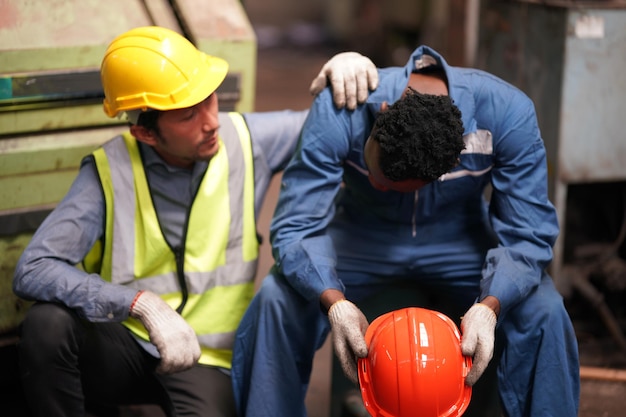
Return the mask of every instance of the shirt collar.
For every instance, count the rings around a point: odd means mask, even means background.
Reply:
[[[161,167],[171,173],[175,173],[183,171],[185,172],[189,172],[189,170],[167,164],[158,154],[153,147],[138,141],[139,147],[146,170],[152,169],[156,167]],[[206,170],[208,166],[208,162],[201,161],[195,163],[193,170],[193,177],[203,174]]]

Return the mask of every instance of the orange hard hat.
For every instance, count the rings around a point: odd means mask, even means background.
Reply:
[[[228,69],[228,63],[220,58],[208,55],[200,51],[188,40],[176,32],[166,28],[154,26],[146,26],[132,29],[116,37],[107,48],[101,66],[101,79],[105,95],[103,105],[105,113],[110,117],[115,117],[118,113],[139,110],[172,110],[190,107],[202,101],[215,91],[226,77]]]
[[[362,397],[367,410],[372,417],[460,417],[466,410],[470,402],[472,389],[463,382],[471,366],[471,358],[462,355],[460,344],[460,333],[454,322],[444,314],[428,309],[412,307],[397,310],[381,315],[372,322],[366,332],[365,339],[369,349],[368,357],[358,359],[358,374]]]

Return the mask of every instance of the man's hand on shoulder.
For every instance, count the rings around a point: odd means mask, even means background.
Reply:
[[[333,100],[337,108],[341,108],[345,107],[350,110],[354,110],[358,104],[364,103],[367,99],[370,90],[375,90],[378,86],[379,81],[377,68],[370,59],[356,52],[344,52],[336,55],[326,62],[317,76],[312,82],[310,89],[311,95],[317,95],[330,83],[333,94]]]

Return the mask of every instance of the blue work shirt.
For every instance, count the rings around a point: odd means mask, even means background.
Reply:
[[[79,172],[68,193],[39,227],[17,264],[13,284],[15,294],[26,299],[61,303],[75,310],[81,317],[93,322],[120,322],[128,317],[130,305],[138,290],[132,288],[107,282],[96,274],[88,274],[77,267],[98,239],[103,235],[105,222],[105,201],[93,158],[87,157],[83,161]],[[163,233],[172,247],[178,246],[182,237],[186,217],[194,195],[208,166],[208,162],[196,162],[192,170],[170,166],[163,161],[151,147],[139,142],[143,161],[152,196]],[[254,157],[255,205],[257,218],[272,176],[284,168],[295,149],[306,111],[278,111],[243,114],[250,133]],[[207,216],[214,216],[220,213],[207,213]]]
[[[503,314],[537,287],[552,257],[552,248],[559,231],[555,209],[548,199],[546,154],[532,101],[518,89],[502,80],[481,70],[449,66],[436,51],[422,45],[413,52],[406,66],[379,69],[380,85],[356,111],[336,110],[328,87],[316,98],[305,123],[297,152],[284,172],[281,191],[270,234],[277,266],[294,288],[306,299],[317,300],[326,289],[345,289],[337,270],[355,271],[382,277],[409,277],[420,280],[442,280],[459,277],[476,277],[476,292],[481,299],[491,294],[500,300]],[[370,185],[362,151],[382,102],[391,104],[399,99],[407,87],[410,74],[434,65],[444,70],[447,79],[449,95],[462,114],[466,147],[460,156],[459,165],[436,181],[415,192],[378,191]],[[491,196],[487,202],[486,189]]]

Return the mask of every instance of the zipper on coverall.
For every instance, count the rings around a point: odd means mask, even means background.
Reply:
[[[417,209],[418,197],[418,193],[417,189],[414,193],[413,209],[412,218],[412,237],[416,237],[416,219]]]

